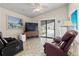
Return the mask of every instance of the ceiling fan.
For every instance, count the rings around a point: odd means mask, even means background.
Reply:
[[[33,6],[30,8],[33,8],[33,12],[41,12],[47,9],[49,7],[47,5],[40,3],[32,3],[31,5]]]

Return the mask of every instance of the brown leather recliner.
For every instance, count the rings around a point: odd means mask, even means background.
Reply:
[[[47,43],[47,41],[44,45],[44,51],[47,56],[67,56],[68,54],[69,49],[71,45],[74,40],[75,36],[76,38],[77,32],[73,30],[70,30],[66,32],[62,38],[60,42],[61,43],[55,44],[57,43]]]

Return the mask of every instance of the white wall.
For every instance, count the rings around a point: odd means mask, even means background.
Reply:
[[[61,29],[61,27],[60,26],[65,26],[63,25],[64,24],[64,20],[67,20],[67,15],[68,15],[68,9],[67,9],[67,5],[63,6],[51,11],[52,11],[33,18],[38,20],[39,23],[39,31],[41,36],[41,23],[40,22],[41,20],[51,20],[51,19],[55,19],[56,22],[56,26],[55,26],[56,27],[56,36],[62,36],[62,34],[65,34],[63,33],[65,31]],[[60,23],[57,22],[60,21]],[[61,30],[61,33],[60,33]],[[60,27],[60,28],[59,27]],[[60,29],[60,30],[59,29]],[[58,32],[59,31],[59,32]]]
[[[23,32],[24,28],[20,29],[8,29],[7,26],[8,25],[7,22],[7,16],[13,16],[21,18],[23,20],[23,24],[25,24],[25,22],[35,22],[37,21],[33,21],[33,19],[23,15],[17,13],[6,9],[5,8],[1,8],[0,6],[0,29],[3,33],[4,38],[5,37],[9,36],[12,37],[16,37]]]
[[[63,6],[58,8],[54,10],[53,10],[52,11],[33,18],[29,18],[29,17],[17,13],[0,7],[0,29],[2,30],[4,36],[11,36],[11,37],[16,37],[18,35],[23,32],[23,29],[13,29],[11,30],[7,28],[7,17],[9,14],[10,16],[15,16],[15,17],[18,17],[22,19],[24,24],[25,22],[38,22],[39,23],[39,33],[41,35],[41,28],[40,25],[42,24],[40,22],[41,20],[50,20],[50,19],[55,19],[56,22],[56,26],[55,27],[56,27],[56,36],[63,36],[61,35],[64,31],[63,32],[60,26],[62,26],[62,24],[64,23],[64,20],[67,20],[67,15],[69,14],[67,13],[69,11],[67,10],[67,6]],[[61,33],[58,33],[58,31],[62,31]],[[60,21],[60,23],[57,22]],[[60,27],[60,28],[59,27]],[[60,30],[59,29],[60,29]]]
[[[79,9],[79,4],[75,3],[70,3],[69,6],[69,10],[68,14],[69,12],[69,18],[73,12],[77,9]]]

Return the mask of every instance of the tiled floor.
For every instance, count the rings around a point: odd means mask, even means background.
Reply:
[[[33,38],[31,39],[27,39],[25,43],[24,41],[24,51],[20,52],[17,54],[15,55],[18,56],[45,56],[43,49],[43,45],[45,42],[45,40],[43,39]]]
[[[27,39],[25,43],[24,41],[24,45],[22,46],[24,46],[24,50],[23,51],[18,53],[18,54],[15,55],[18,56],[45,56],[45,55],[44,51],[43,46],[45,42],[52,42],[53,40],[52,39],[40,38],[34,38],[30,39]],[[75,55],[76,52],[75,51],[73,55],[73,52],[72,55],[70,52],[70,56],[71,54],[72,56]],[[72,53],[73,48],[72,46],[70,50]]]

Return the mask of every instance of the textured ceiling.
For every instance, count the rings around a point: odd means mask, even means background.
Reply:
[[[2,3],[1,5],[0,3],[0,7],[2,7],[16,12],[27,16],[30,17],[34,17],[39,15],[50,11],[56,8],[60,8],[58,7],[65,5],[65,3]],[[38,8],[39,6],[40,10],[41,11],[33,11],[37,8]]]

